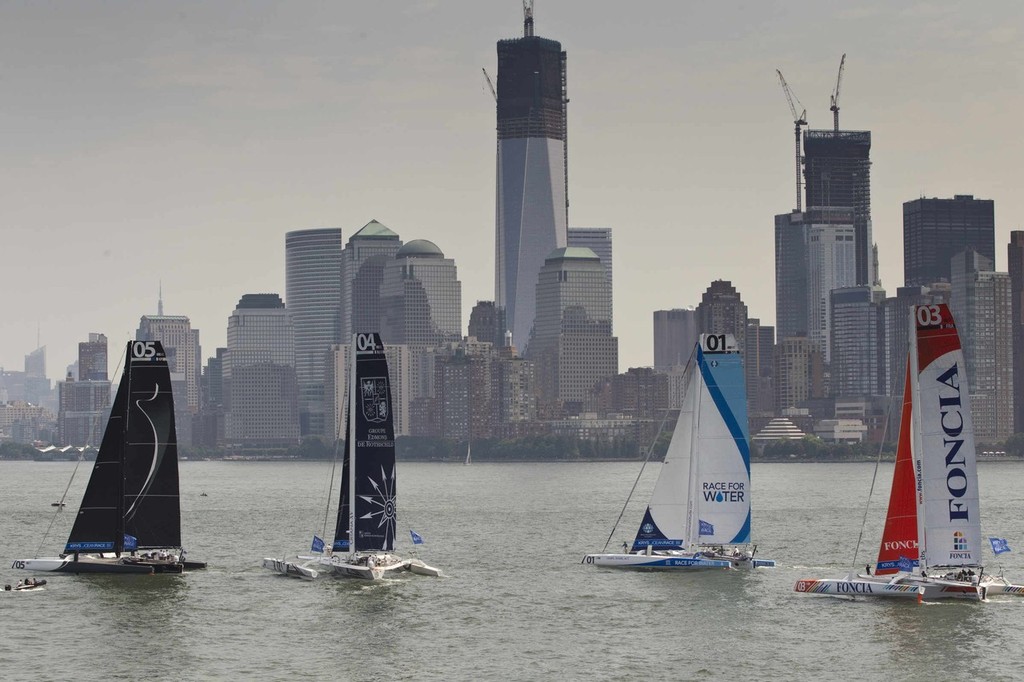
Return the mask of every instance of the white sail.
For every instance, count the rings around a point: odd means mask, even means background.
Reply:
[[[687,529],[686,520],[689,515],[691,454],[693,443],[692,435],[694,426],[696,397],[698,393],[699,374],[692,361],[687,368],[685,392],[682,405],[670,443],[646,513],[633,546],[638,549],[648,545],[665,547],[680,548],[689,544],[691,539]]]
[[[980,566],[982,562],[979,494],[974,436],[964,356],[953,318],[945,304],[914,307],[911,322],[915,330],[912,340],[911,365],[916,381],[912,382],[915,456],[917,472],[919,542],[922,566]]]
[[[697,425],[694,447],[691,498],[691,514],[688,520],[688,541],[700,544],[744,544],[750,542],[750,502],[749,435],[747,419],[745,381],[742,361],[732,335],[702,335],[697,352]]]

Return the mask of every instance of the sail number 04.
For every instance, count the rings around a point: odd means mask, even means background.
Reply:
[[[375,334],[356,334],[356,347],[358,351],[377,351]]]
[[[918,326],[925,327],[940,325],[942,321],[942,316],[938,305],[930,305],[926,306],[919,306],[916,312]]]

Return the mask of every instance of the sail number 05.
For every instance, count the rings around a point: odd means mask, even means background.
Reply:
[[[938,325],[942,323],[942,316],[938,305],[930,305],[926,306],[919,306],[916,312],[918,325],[923,327],[934,326]]]
[[[154,342],[150,341],[136,341],[132,343],[132,357],[137,358],[152,358],[156,356],[156,351]]]

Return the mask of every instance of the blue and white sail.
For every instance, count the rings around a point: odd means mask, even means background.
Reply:
[[[745,544],[750,542],[750,456],[743,363],[733,336],[726,334],[703,334],[700,339],[684,376],[686,387],[683,403],[664,463],[632,548],[685,549],[706,545]]]

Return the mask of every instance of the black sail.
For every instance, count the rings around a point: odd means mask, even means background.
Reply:
[[[65,551],[120,551],[133,548],[180,547],[180,511],[178,487],[177,453],[170,374],[162,344],[155,341],[131,341],[127,346],[125,366],[94,468]]]
[[[349,539],[349,476],[350,457],[347,446],[344,452],[341,479],[339,506],[333,545],[332,550],[337,551],[347,551],[351,550]],[[349,409],[346,402],[345,415],[345,424],[348,424]]]
[[[132,366],[126,434],[124,473],[124,517],[126,534],[137,538],[139,549],[181,547],[179,486],[174,407],[170,373],[164,350],[159,342],[137,342],[130,348]]]
[[[120,496],[124,447],[123,427],[128,401],[128,389],[131,366],[126,365],[110,414],[85,493],[65,548],[65,552],[121,551]]]
[[[355,534],[353,550],[372,550],[391,551],[394,547],[397,514],[396,503],[395,444],[393,412],[388,367],[383,344],[378,334],[355,334],[353,341],[356,364],[354,388],[355,400],[351,401],[355,430],[353,442],[348,448],[353,460],[355,484],[355,495],[352,501],[355,512]]]

